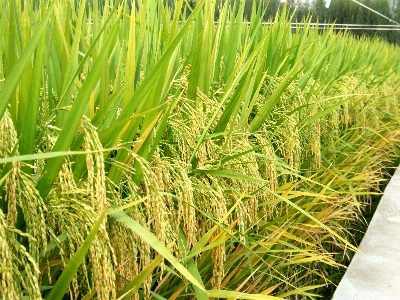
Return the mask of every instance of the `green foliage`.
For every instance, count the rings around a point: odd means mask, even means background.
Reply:
[[[314,20],[318,20],[321,22],[326,22],[330,23],[335,22],[339,24],[355,24],[378,25],[395,25],[394,23],[352,1],[337,0],[331,1],[329,9],[325,8],[325,0],[315,0],[314,5],[315,13],[312,13]],[[378,12],[400,23],[400,14],[398,13],[399,1],[379,0],[365,0],[360,2],[365,5]],[[369,36],[367,37],[377,36],[385,39],[392,43],[400,43],[400,34],[395,30],[380,31],[368,30],[354,30],[353,33],[356,36]]]

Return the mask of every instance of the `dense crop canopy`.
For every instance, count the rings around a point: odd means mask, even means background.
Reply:
[[[250,20],[244,18],[244,1],[200,1],[192,8],[187,1],[177,0],[173,8],[160,1],[138,0],[132,7],[124,1],[34,1],[0,0],[0,293],[2,299],[39,298],[119,299],[234,298],[242,299],[313,298],[330,280],[331,272],[340,267],[340,256],[356,249],[352,244],[351,223],[359,218],[371,195],[378,194],[381,179],[398,156],[397,145],[400,132],[399,105],[400,49],[377,39],[355,39],[345,32],[311,29],[308,20],[303,28],[292,29],[285,8],[270,25],[262,24],[263,6],[254,4]]]

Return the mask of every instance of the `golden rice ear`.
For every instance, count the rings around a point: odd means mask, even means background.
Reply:
[[[26,291],[35,299],[41,299],[41,295],[39,281],[40,272],[37,257],[33,257],[22,244],[17,241],[16,236],[22,232],[8,225],[2,210],[0,208],[0,267],[2,271],[1,274],[1,285],[0,294],[3,299],[21,299],[23,294],[22,287]],[[35,240],[32,236],[28,234],[24,235],[30,240]],[[17,282],[21,279],[23,280],[23,286]]]
[[[213,277],[211,282],[213,286],[214,289],[220,289],[222,281],[225,275],[224,268],[226,260],[225,242],[213,248],[212,252],[213,266]]]
[[[39,268],[39,264],[35,263],[33,258],[24,246],[20,244],[14,244],[19,254],[19,258],[21,261],[25,271],[26,271],[26,278],[24,278],[27,289],[29,294],[35,299],[41,299],[41,295],[39,283],[38,281],[40,272]]]
[[[19,298],[22,294],[16,282],[21,275],[17,270],[23,266],[26,273],[24,280],[26,288],[33,297],[40,298],[41,296],[38,280],[40,276],[39,263],[39,253],[41,249],[45,249],[47,245],[46,228],[43,212],[44,206],[40,196],[31,181],[30,177],[24,176],[21,172],[20,162],[16,161],[11,163],[11,169],[5,183],[5,199],[8,203],[7,212],[7,217],[0,208],[0,228],[1,261],[6,272],[2,273],[2,290],[12,295],[17,295],[15,299]],[[8,110],[6,111],[0,121],[0,157],[18,156],[17,134]],[[21,208],[24,218],[26,226],[26,232],[23,233],[14,228],[17,221],[17,206]],[[24,246],[18,242],[18,235],[21,233],[26,236],[29,246],[29,253]],[[10,228],[9,237],[6,234],[6,228]],[[3,298],[11,298],[6,294]],[[5,282],[13,278],[9,283]]]
[[[98,234],[101,236],[96,236],[89,250],[92,267],[94,286],[96,287],[97,295],[97,299],[110,299],[115,299],[116,295],[115,284],[115,274],[111,262],[110,254],[110,250],[102,235],[106,234],[106,232]]]
[[[215,177],[209,176],[209,178],[193,179],[193,185],[197,187],[194,191],[194,202],[197,207],[213,219],[218,221],[223,219],[227,214],[227,199],[224,194],[223,180],[219,181],[219,179]],[[219,287],[225,274],[224,271],[224,267],[226,260],[226,243],[224,242],[212,249],[212,276],[211,283],[213,287]],[[196,217],[198,226],[198,240],[216,225],[206,216],[200,214]],[[222,230],[217,229],[211,238],[213,240],[221,234]]]
[[[127,279],[131,280],[135,278],[140,272],[146,268],[154,257],[154,253],[149,246],[138,236],[119,223],[110,222],[107,227],[110,234],[110,249],[114,252],[115,278],[115,288],[117,292],[126,286]],[[114,162],[123,173],[122,178],[118,184],[109,181],[106,183],[111,185],[109,191],[111,195],[109,200],[113,206],[120,206],[126,204],[126,199],[121,199],[122,195],[121,191],[129,195],[129,199],[138,199],[145,194],[146,198],[145,203],[141,203],[132,207],[128,213],[131,217],[144,226],[155,230],[155,221],[152,216],[148,217],[148,212],[151,208],[151,203],[147,203],[149,193],[159,193],[158,182],[162,179],[157,176],[163,176],[156,172],[150,175],[150,179],[148,178],[138,187],[131,177],[134,172],[133,165],[128,165]],[[150,291],[154,273],[150,274],[145,280],[143,284],[143,292],[146,297],[151,297]],[[150,167],[148,162],[144,160],[135,153],[131,153],[134,161],[140,161],[141,167],[146,169],[147,175]],[[164,220],[166,237],[171,229],[168,223],[169,219]],[[137,291],[132,297],[139,300],[139,294]],[[149,187],[148,186],[149,182],[156,183]],[[164,266],[162,263],[161,269],[162,271]]]
[[[24,215],[26,227],[26,233],[34,238],[29,239],[29,251],[35,261],[39,262],[39,252],[45,250],[47,246],[47,230],[45,214],[47,208],[39,193],[35,187],[31,177],[23,173],[22,172],[20,179],[21,188],[20,195],[21,209]],[[38,278],[40,273],[37,273]]]
[[[191,164],[190,158],[193,150],[197,145],[196,137],[200,136],[210,117],[216,110],[218,106],[218,90],[214,95],[210,97],[198,90],[196,101],[185,98],[177,105],[168,121],[168,126],[170,129],[172,139],[176,145],[174,146],[169,146],[172,153],[172,157],[181,161],[185,164]],[[203,167],[209,163],[210,161],[218,159],[218,155],[220,152],[217,145],[210,139],[206,139],[199,147],[196,155],[197,167]],[[185,92],[187,89],[187,83],[185,78],[183,78],[183,86],[181,87]],[[222,112],[218,112],[218,116],[222,114]]]
[[[298,81],[294,80],[280,97],[275,106],[271,112],[269,117],[260,131],[260,136],[264,135],[267,142],[271,141],[275,148],[273,152],[280,156],[292,170],[299,170],[302,162],[302,153],[304,150],[302,146],[302,133],[299,126],[301,110],[297,111],[299,107],[305,104],[305,93],[297,88]],[[267,76],[264,84],[262,93],[267,100],[282,81],[283,77],[275,77]],[[282,178],[286,181],[294,180],[293,175],[283,174]],[[262,103],[256,103],[255,107],[257,111],[261,107]],[[275,124],[279,119],[279,125]]]
[[[185,234],[187,241],[189,247],[193,246],[197,241],[197,226],[196,211],[194,207],[194,203],[193,186],[191,181],[188,177],[184,169],[179,169],[179,173],[180,179],[176,181],[176,187],[178,199],[178,217],[180,222],[182,222],[182,229]]]
[[[301,161],[303,162],[308,160],[309,162],[307,166],[307,170],[315,170],[321,167],[321,120],[318,118],[312,122],[302,127],[299,131],[301,144],[302,148],[301,155]],[[306,120],[316,115],[319,111],[319,107],[318,103],[314,103],[310,111],[306,110],[302,114],[302,119]]]
[[[301,163],[301,149],[300,135],[297,124],[297,121],[294,116],[290,115],[291,116],[285,116],[283,122],[277,129],[277,133],[275,139],[277,145],[277,149],[281,154],[284,160],[292,170],[299,170]],[[289,176],[288,180],[292,180],[294,176],[290,175]]]
[[[104,161],[103,147],[101,143],[97,132],[97,128],[92,125],[89,118],[82,116],[81,127],[83,131],[84,143],[84,150],[89,151],[97,151],[95,152],[86,154],[87,177],[86,186],[87,193],[91,200],[92,209],[99,215],[108,207],[108,203],[106,193],[106,179]],[[115,288],[115,274],[113,270],[110,254],[112,247],[109,243],[109,240],[105,225],[107,220],[105,219],[102,226],[102,230],[95,238],[89,250],[93,269],[93,277],[97,293],[98,299],[109,299],[110,295],[114,298],[116,293]]]
[[[19,274],[17,272],[18,268],[14,264],[12,245],[6,233],[6,229],[8,225],[2,210],[0,208],[0,258],[1,280],[1,287],[0,294],[3,299],[18,299],[22,294],[20,287],[17,283],[17,278]]]
[[[115,282],[116,291],[120,291],[126,284],[126,278],[131,279],[136,277],[139,273],[139,266],[138,261],[140,256],[138,250],[140,241],[138,237],[130,232],[127,232],[125,227],[119,223],[111,222],[108,227],[109,228],[110,242],[111,245],[115,254],[115,275],[116,273]],[[139,294],[136,294],[135,298],[138,298]]]
[[[20,162],[15,161],[11,163],[12,165],[11,170],[9,174],[6,179],[5,188],[5,201],[8,202],[7,222],[10,226],[14,226],[17,220],[17,204],[18,206],[17,194],[19,190],[20,186],[19,180],[20,172]],[[0,157],[6,158],[12,155],[18,155],[18,149],[16,149],[18,140],[16,131],[12,120],[7,109],[0,121]],[[11,152],[15,151],[15,153]]]
[[[81,125],[83,130],[84,142],[84,149],[87,151],[96,151],[98,152],[86,154],[86,163],[88,175],[87,182],[87,192],[91,198],[92,206],[96,211],[100,215],[108,206],[106,194],[106,179],[104,161],[103,147],[101,143],[97,132],[97,128],[92,125],[89,118],[83,115]]]
[[[65,158],[64,162],[61,166],[58,174],[57,181],[57,186],[60,190],[60,192],[64,193],[68,193],[74,191],[77,187],[77,186],[74,179],[71,162],[69,158]]]
[[[311,142],[310,140],[311,148],[310,146],[311,153],[313,157],[312,158],[311,168],[314,169],[320,169],[322,160],[321,155],[321,124],[320,119],[316,119],[311,125]],[[310,114],[310,117],[316,115],[318,112],[318,107],[319,106],[315,105]]]
[[[167,233],[167,235],[176,234],[174,235],[179,236],[179,229],[182,229],[186,239],[189,248],[195,244],[197,240],[197,222],[193,194],[193,185],[191,180],[188,175],[189,166],[176,159],[161,158],[158,153],[152,158],[152,169],[157,179],[159,187],[166,192],[175,194],[177,204],[176,206],[168,196],[164,196],[163,198],[165,202],[167,211],[172,215],[177,217],[170,218],[166,225],[172,225],[174,233]],[[180,255],[184,255],[184,253],[180,253]]]
[[[157,183],[157,178],[147,161],[135,153],[130,151],[130,155],[133,156],[133,160],[140,164],[143,176],[142,183],[143,181],[143,190],[149,198],[145,202],[146,212],[147,218],[152,226],[157,236],[160,241],[165,242],[166,238],[166,224],[167,220],[165,203],[164,203],[162,195],[160,193],[160,189]]]

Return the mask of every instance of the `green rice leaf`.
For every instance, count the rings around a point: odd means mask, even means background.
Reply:
[[[88,250],[98,231],[106,215],[106,212],[103,212],[92,228],[88,236],[83,243],[71,258],[49,294],[46,298],[52,300],[63,299],[68,288],[70,283],[75,275],[81,263],[84,259]]]
[[[122,289],[118,292],[117,297],[119,299],[127,299],[125,300],[131,299],[134,294],[148,277],[152,274],[153,270],[161,263],[163,259],[163,255],[159,255],[148,265],[132,280]]]
[[[281,299],[283,298],[266,295],[258,294],[250,294],[233,291],[215,290],[207,290],[207,292],[210,297],[214,297],[219,299],[224,298],[246,299],[255,300],[274,300]]]
[[[94,87],[97,83],[101,74],[101,69],[103,62],[107,57],[112,46],[119,28],[119,21],[116,21],[97,59],[94,64],[72,106],[71,110],[66,118],[65,122],[66,126],[63,127],[55,144],[52,150],[55,152],[68,150],[74,138],[77,133],[77,129],[82,116],[88,108],[88,103],[87,101]],[[64,160],[61,156],[55,158],[49,159],[43,171],[44,175],[37,184],[37,188],[44,199],[49,192],[53,183],[57,176],[60,167]]]
[[[161,255],[173,265],[185,278],[201,290],[205,291],[204,290],[203,286],[172,254],[168,248],[160,241],[158,240],[156,236],[147,229],[134,220],[126,214],[121,211],[110,214],[110,217],[114,219],[122,224],[131,230],[144,240],[147,244]]]
[[[3,116],[5,110],[18,84],[25,69],[30,62],[30,60],[37,46],[40,41],[42,35],[47,28],[48,24],[53,12],[55,1],[53,0],[48,7],[46,13],[43,18],[41,22],[38,26],[35,32],[8,76],[5,81],[3,86],[0,91],[2,98],[0,102],[0,116]]]

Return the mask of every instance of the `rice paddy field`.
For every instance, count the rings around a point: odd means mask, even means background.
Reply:
[[[137,0],[134,4],[120,1],[32,1],[0,0],[0,299],[316,299],[334,286],[335,274],[344,270],[343,260],[356,250],[354,224],[361,221],[389,170],[399,158],[400,118],[400,48],[377,39],[355,38],[348,32],[311,29],[307,19],[303,28],[291,29],[291,17],[284,8],[270,25],[262,25],[263,7],[254,3],[250,20],[244,19],[244,1],[198,1],[196,6],[179,0],[171,8],[162,1]]]

